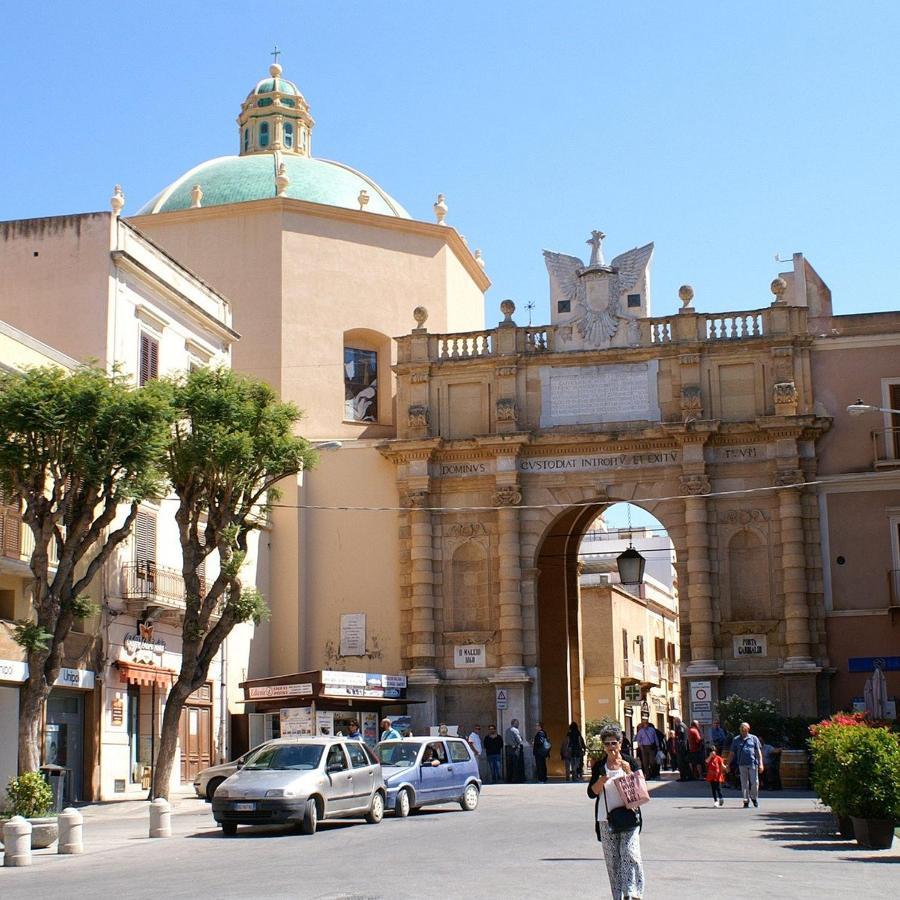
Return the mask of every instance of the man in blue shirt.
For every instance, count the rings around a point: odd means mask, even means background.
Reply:
[[[735,737],[725,761],[726,767],[730,765],[732,758],[736,756],[736,761],[739,768],[744,808],[748,808],[751,801],[754,807],[758,807],[758,799],[759,777],[764,771],[763,748],[759,739],[750,733],[750,725],[745,722],[740,724],[740,735]]]
[[[393,728],[390,718],[385,717],[380,723],[382,730],[380,741],[395,740],[401,740],[401,735],[397,730]]]

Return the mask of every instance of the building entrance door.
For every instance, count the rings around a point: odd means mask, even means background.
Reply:
[[[180,722],[179,736],[181,755],[181,782],[192,782],[198,773],[212,764],[211,755],[212,711],[210,706],[185,706],[182,711]]]
[[[73,692],[54,690],[46,702],[46,722],[44,736],[44,764],[63,766],[69,770],[65,799],[66,803],[82,799],[83,742],[84,720],[83,695]]]

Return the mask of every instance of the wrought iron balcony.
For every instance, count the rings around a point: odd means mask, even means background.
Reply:
[[[177,620],[185,609],[185,588],[183,576],[180,571],[160,566],[151,561],[140,561],[123,565],[121,569],[122,585],[122,595],[126,602],[131,613],[137,615],[146,614],[151,607],[157,607],[158,617],[165,620]],[[206,587],[205,578],[201,575],[200,593],[205,593]]]

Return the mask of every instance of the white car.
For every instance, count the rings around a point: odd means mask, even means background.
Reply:
[[[259,745],[233,761],[209,767],[199,772],[195,777],[193,785],[198,798],[211,802],[216,789],[229,777],[237,771],[248,757],[263,745]]]
[[[235,835],[238,825],[295,824],[306,834],[314,834],[319,820],[327,818],[364,818],[370,824],[380,823],[384,814],[386,795],[381,766],[374,754],[363,742],[346,738],[294,737],[270,741],[247,755],[240,768],[217,788],[212,799],[213,816],[226,835]]]

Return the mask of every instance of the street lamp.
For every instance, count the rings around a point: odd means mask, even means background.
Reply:
[[[859,416],[868,413],[874,413],[879,412],[900,415],[900,410],[890,408],[880,407],[864,403],[858,398],[856,402],[847,406],[847,412],[853,416]]]
[[[629,542],[629,547],[622,553],[616,559],[620,580],[622,584],[640,584],[643,578],[646,561],[644,557]]]
[[[328,441],[314,442],[310,443],[313,450],[320,451],[328,451],[340,449],[343,445],[341,441],[337,440],[326,440]]]

